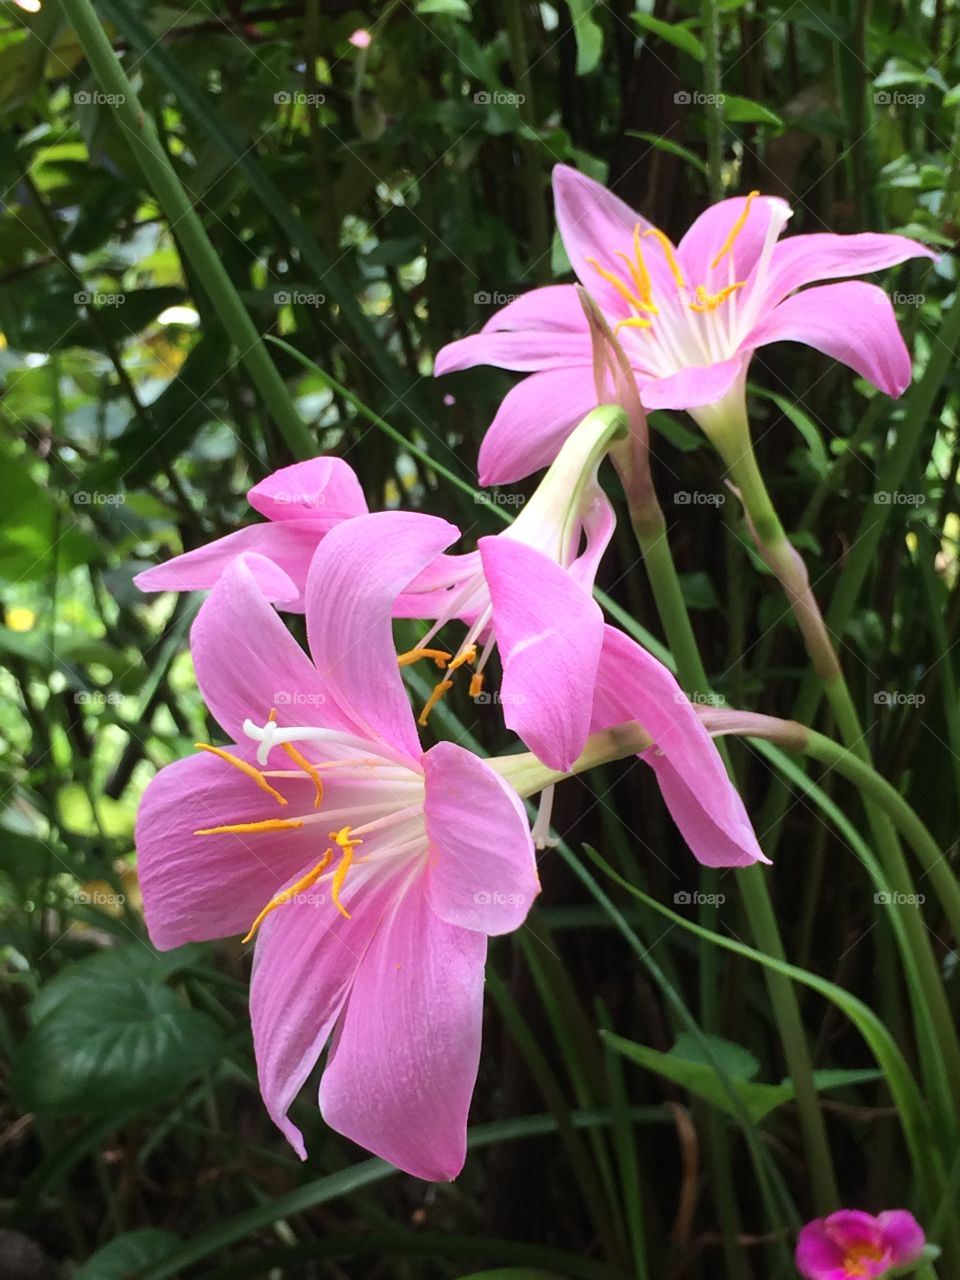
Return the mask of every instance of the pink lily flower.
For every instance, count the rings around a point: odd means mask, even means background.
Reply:
[[[532,840],[521,799],[490,765],[455,744],[443,742],[423,753],[396,660],[390,620],[394,598],[458,534],[454,527],[437,518],[393,511],[342,522],[318,546],[308,574],[304,602],[311,659],[303,652],[257,586],[261,577],[277,590],[277,567],[244,555],[231,561],[214,586],[192,629],[191,649],[203,698],[232,745],[211,748],[161,769],[144,794],[137,820],[137,845],[146,919],[151,939],[159,949],[236,934],[256,939],[250,1005],[260,1086],[269,1114],[302,1158],[303,1136],[287,1114],[332,1035],[319,1093],[320,1110],[329,1126],[399,1167],[426,1180],[453,1179],[464,1162],[467,1115],[480,1053],[483,976],[487,938],[519,927],[539,890]]]
[[[888,1211],[875,1216],[857,1210],[842,1210],[805,1225],[800,1234],[796,1251],[796,1266],[805,1280],[870,1280],[887,1275],[893,1269],[909,1267],[919,1261],[924,1252],[926,1242],[924,1232],[911,1213],[905,1210]]]
[[[285,576],[295,587],[290,599],[276,601],[290,612],[302,612],[307,572],[315,549],[330,530],[345,519],[369,512],[356,472],[343,460],[335,457],[321,456],[277,470],[249,490],[246,497],[251,506],[267,519],[265,523],[248,526],[141,572],[133,581],[144,592],[209,590],[236,556],[252,552],[269,559],[283,571],[281,578],[269,578],[274,590]],[[264,572],[263,562],[254,557],[249,564],[254,575]]]
[[[445,671],[420,716],[421,725],[452,683],[452,674],[467,663],[474,668],[469,689],[474,698],[482,695],[485,667],[495,647],[499,649],[503,671],[499,698],[506,723],[549,768],[567,772],[581,751],[590,729],[594,685],[605,623],[591,592],[598,566],[615,527],[614,511],[596,478],[599,464],[613,440],[627,433],[623,413],[608,406],[591,412],[571,433],[539,486],[510,526],[500,534],[480,538],[476,553],[440,557],[408,589],[399,605],[409,616],[436,619],[416,648],[400,656],[401,665],[429,656]],[[455,618],[467,624],[467,632],[455,654],[429,647],[439,631]]]
[[[721,201],[701,213],[677,246],[606,188],[565,165],[556,165],[552,175],[559,230],[575,273],[600,306],[631,363],[645,408],[688,410],[706,432],[721,431],[727,420],[744,417],[746,371],[754,350],[773,341],[800,341],[846,364],[889,396],[899,396],[910,380],[910,361],[887,294],[875,285],[849,279],[934,253],[911,239],[895,235],[814,233],[778,239],[792,212],[783,200],[754,193]],[[507,394],[481,446],[479,463],[481,484],[511,483],[548,464],[572,426],[596,403],[589,329],[573,285],[551,285],[528,292],[495,313],[480,332],[447,345],[437,354],[434,372],[440,375],[483,363],[531,374]],[[815,281],[843,281],[805,289]]]

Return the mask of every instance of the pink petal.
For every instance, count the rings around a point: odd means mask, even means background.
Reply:
[[[633,257],[633,229],[639,224],[641,234],[652,225],[605,187],[568,166],[557,164],[552,171],[556,218],[565,249],[576,274],[604,311],[617,319],[629,315],[629,309],[623,297],[588,260],[593,257],[605,270],[613,272],[626,282],[630,280],[629,269],[617,252]],[[672,297],[677,289],[659,246],[649,239],[643,241],[644,260],[656,295],[665,291]]]
[[[328,528],[346,518],[367,513],[368,509],[360,483],[354,471],[345,461],[337,457],[321,456],[277,470],[249,490],[247,496],[250,505],[270,520],[284,521],[303,516],[319,520]]]
[[[512,788],[482,760],[451,742],[440,742],[423,757],[426,784],[425,817],[431,852],[425,883],[426,898],[434,912],[446,923],[492,935],[510,932],[522,924],[540,888],[532,839],[524,806]]]
[[[258,933],[250,992],[250,1012],[261,1092],[269,1114],[302,1159],[307,1156],[301,1132],[286,1116],[290,1106],[313,1069],[341,1011],[362,961],[396,894],[396,884],[366,885],[351,873],[341,898],[353,918],[345,919],[319,888],[306,891],[300,901],[288,902],[267,916]]]
[[[213,541],[140,573],[133,582],[145,592],[205,590],[212,587],[228,564],[240,554],[257,552],[249,567],[259,588],[267,597],[292,612],[303,612],[302,594],[313,552],[329,526],[317,520],[300,518],[252,525]],[[285,599],[282,588],[293,583],[294,591],[287,590]],[[281,577],[276,574],[272,565],[280,567]]]
[[[301,829],[196,836],[196,830],[286,815],[302,797],[301,812],[310,809],[313,787],[293,779],[283,782],[283,792],[291,803],[285,809],[236,768],[206,753],[187,757],[161,769],[149,783],[140,802],[136,825],[137,867],[150,939],[162,951],[193,941],[201,941],[245,933],[260,910],[290,877],[302,869],[312,858],[312,838]],[[249,744],[229,747],[231,753],[250,760]]]
[[[909,384],[911,377],[910,357],[898,327],[892,305],[886,293],[877,286],[856,280],[808,289],[781,302],[768,317],[757,326],[744,342],[744,350],[783,340],[802,342],[844,363],[891,397],[897,398]]]
[[[598,403],[592,366],[580,365],[566,369],[536,373],[523,380],[506,395],[482,441],[478,459],[479,481],[484,486],[513,483],[550,464],[573,427]]]
[[[580,753],[590,729],[594,686],[603,638],[602,612],[589,594],[560,566],[535,549],[506,536],[484,537],[478,543],[493,609],[493,624],[503,667],[501,701],[505,722],[549,768],[566,771]]]
[[[320,1108],[329,1126],[405,1171],[428,1180],[450,1180],[458,1174],[465,1160],[467,1116],[476,1076],[480,1051],[485,935],[445,923],[434,914],[419,884],[414,883],[380,926],[357,971],[320,1086]]]
[[[716,266],[711,266],[747,205],[747,197],[735,197],[721,201],[709,207],[696,219],[682,239],[678,248],[678,257],[689,287],[701,283],[708,286],[720,278],[726,283],[732,257],[734,281],[746,281],[757,262],[771,218],[775,213],[780,221],[789,213],[789,206],[780,198],[761,196],[753,199],[747,219],[734,239],[731,249]]]
[[[664,800],[689,847],[699,861],[708,866],[744,866],[765,859],[739,795],[728,777],[716,747],[671,673],[657,660],[621,632],[606,625],[597,680],[592,730],[603,729],[636,719],[654,740],[654,745],[642,758],[654,769]]]
[[[534,330],[543,332],[552,330],[581,333],[588,333],[588,323],[574,286],[568,284],[546,286],[534,289],[520,295],[500,309],[483,325],[482,332]]]
[[[925,1232],[912,1214],[905,1210],[890,1210],[879,1214],[877,1220],[894,1265],[907,1265],[918,1259],[922,1253],[926,1243]]]
[[[826,1233],[824,1220],[816,1220],[805,1225],[800,1232],[795,1253],[795,1260],[798,1271],[807,1280],[827,1280],[837,1273],[842,1277],[845,1271],[844,1262],[845,1253],[838,1243]]]
[[[582,332],[524,330],[520,332],[485,332],[468,336],[447,344],[436,354],[433,375],[438,376],[484,364],[515,371],[533,371],[568,368],[572,364],[582,365],[591,361],[591,345],[588,333],[585,326]]]
[[[308,575],[306,605],[308,640],[321,680],[344,715],[352,721],[361,735],[380,739],[413,759],[419,759],[421,749],[414,719],[397,662],[391,615],[396,598],[437,555],[460,535],[456,527],[439,518],[419,513],[395,511],[359,516],[332,529],[317,550]]]
[[[309,723],[356,732],[353,722],[342,715],[310,660],[286,628],[257,585],[257,556],[244,556],[230,561],[200,611],[191,631],[191,649],[199,688],[209,709],[229,737],[242,743],[248,740],[242,729],[245,718],[263,724],[274,707],[281,725]]]
[[[592,593],[599,564],[616,528],[616,516],[614,508],[600,484],[595,479],[587,486],[581,518],[582,536],[584,545],[581,552],[568,569],[569,576],[587,593]]]
[[[774,249],[766,281],[759,282],[766,306],[773,306],[799,287],[813,282],[849,278],[882,270],[917,257],[936,258],[936,253],[915,241],[903,236],[871,233],[844,235],[829,233],[790,236],[779,242]]]
[[[638,379],[641,398],[647,409],[691,409],[715,404],[734,386],[743,369],[744,361],[740,354],[732,358],[706,366],[689,366],[667,377],[644,380],[642,374]]]

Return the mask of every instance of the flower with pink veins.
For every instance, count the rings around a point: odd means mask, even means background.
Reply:
[[[248,526],[145,570],[135,577],[134,582],[144,592],[206,590],[212,587],[228,564],[239,555],[254,552],[274,562],[295,587],[290,599],[277,601],[288,611],[302,612],[307,572],[315,549],[330,530],[346,519],[369,512],[357,475],[345,461],[335,457],[321,456],[277,470],[247,491],[248,502],[267,522]],[[249,563],[255,576],[264,566],[255,557]]]
[[[784,200],[754,193],[713,204],[698,217],[677,246],[606,188],[565,165],[557,165],[552,176],[559,231],[576,276],[596,300],[630,360],[645,408],[687,410],[714,439],[732,420],[739,426],[745,415],[745,381],[750,358],[757,347],[783,340],[802,342],[846,364],[887,394],[899,397],[911,378],[911,364],[888,297],[877,285],[849,279],[934,253],[911,239],[896,235],[814,233],[779,239],[791,212]],[[485,364],[531,374],[507,395],[479,450],[481,484],[510,483],[548,464],[571,428],[596,401],[589,329],[573,285],[551,285],[525,293],[492,316],[481,332],[446,345],[436,357],[436,375]],[[839,282],[802,288],[820,281]]]
[[[277,592],[277,567],[242,555],[227,566],[199,612],[190,641],[201,694],[230,742],[162,768],[144,793],[137,820],[139,868],[149,935],[158,948],[238,934],[256,939],[250,1001],[259,1082],[269,1114],[302,1158],[305,1142],[287,1112],[330,1040],[318,1097],[328,1125],[399,1167],[423,1179],[452,1179],[464,1163],[467,1113],[478,1066],[486,937],[519,927],[539,890],[532,840],[521,799],[489,765],[455,744],[444,742],[423,753],[396,660],[390,619],[394,598],[457,534],[441,519],[396,512],[358,517],[333,529],[314,554],[304,593],[309,659],[257,587],[261,577]]]
[[[570,434],[544,478],[511,525],[500,534],[480,538],[476,553],[440,557],[405,592],[400,607],[409,616],[436,619],[416,647],[399,657],[403,665],[425,657],[433,659],[444,673],[419,717],[424,725],[433,707],[452,685],[452,674],[465,664],[474,667],[469,689],[473,698],[482,694],[485,667],[495,647],[499,650],[503,672],[499,697],[505,722],[550,768],[567,771],[579,754],[589,731],[595,679],[603,637],[603,617],[591,594],[598,566],[615,526],[614,512],[597,480],[598,465],[611,445],[628,431],[625,415],[612,405],[595,408]],[[467,633],[455,653],[430,647],[440,630],[455,618],[467,624]]]
[[[875,1216],[856,1210],[842,1210],[811,1222],[801,1229],[796,1251],[796,1266],[805,1280],[871,1280],[914,1266],[923,1256],[926,1242],[924,1232],[911,1213],[905,1210],[887,1211]]]

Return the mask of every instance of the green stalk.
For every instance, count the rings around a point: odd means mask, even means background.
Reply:
[[[743,503],[747,519],[763,559],[781,583],[834,716],[844,745],[865,763],[871,763],[863,729],[831,637],[810,587],[806,568],[785,533],[756,462],[744,411],[742,417],[731,418],[712,437]],[[926,927],[919,913],[911,910],[904,919],[904,928],[919,976],[919,987],[914,990],[914,1015],[926,1079],[936,1099],[941,1123],[955,1127],[960,1105],[960,1042]],[[863,795],[868,819],[883,869],[894,891],[912,897],[916,892],[893,825],[868,792]]]
[[[315,453],[315,445],[234,286],[165,153],[151,117],[145,112],[89,0],[65,0],[64,8],[97,82],[107,96],[110,107],[171,228],[176,228],[177,236],[194,269],[292,454],[301,460]]]
[[[721,96],[721,67],[719,49],[719,37],[718,8],[716,0],[702,0],[701,11],[703,45],[705,50],[704,69],[704,83],[707,100],[705,115],[707,138],[707,164],[709,193],[712,203],[721,200],[723,193],[722,170],[722,134],[723,126]]]
[[[809,1165],[811,1184],[818,1213],[825,1214],[839,1205],[839,1194],[797,996],[790,979],[775,969],[766,969],[764,975],[790,1076],[794,1084],[800,1125]],[[659,506],[654,513],[631,511],[633,523],[665,631],[673,649],[682,685],[707,690],[708,683],[677,577]],[[787,958],[762,868],[754,867],[741,870],[736,875],[755,942],[781,963]],[[661,515],[659,532],[655,514]]]

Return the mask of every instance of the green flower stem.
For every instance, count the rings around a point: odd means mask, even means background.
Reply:
[[[309,458],[316,447],[232,282],[165,153],[152,120],[144,110],[89,0],[71,0],[67,12],[90,68],[104,93],[127,141],[171,228],[175,228],[177,237],[292,454],[298,459]]]
[[[813,1070],[796,993],[792,982],[780,972],[767,969],[765,977],[788,1068],[796,1090],[799,1119],[810,1170],[811,1183],[818,1212],[827,1213],[839,1206],[839,1195],[826,1130],[814,1082]],[[689,692],[699,690],[706,692],[709,686],[690,623],[659,508],[653,514],[649,509],[631,512],[635,532],[647,568],[661,620],[677,662],[681,683]],[[755,941],[774,958],[784,962],[785,953],[765,877],[760,867],[741,869],[736,876]]]
[[[805,566],[784,532],[757,465],[745,416],[712,435],[741,498],[747,520],[762,557],[782,585],[846,747],[868,765],[871,761],[864,732],[831,638],[810,586]],[[947,1123],[960,1112],[960,1044],[928,933],[919,912],[911,911],[905,918],[904,927],[920,978],[921,1003],[915,1004],[915,1022],[931,1093],[938,1097],[941,1122]],[[879,809],[868,791],[864,793],[864,800],[873,837],[885,874],[895,892],[915,897],[915,889],[893,825],[883,810]]]

